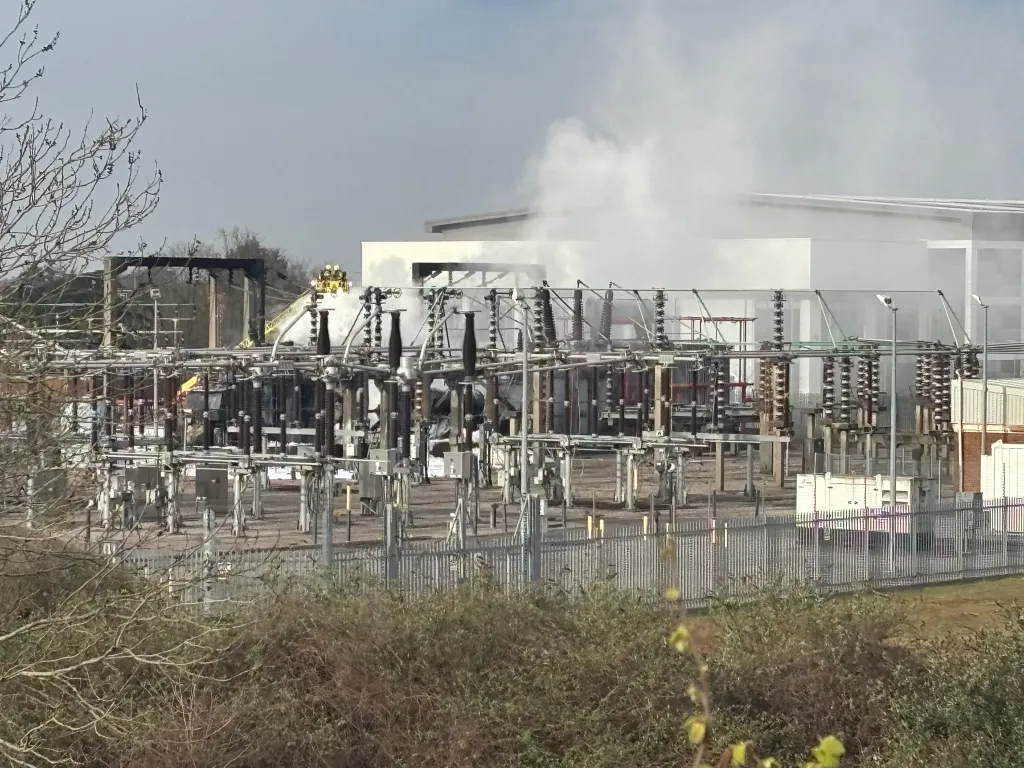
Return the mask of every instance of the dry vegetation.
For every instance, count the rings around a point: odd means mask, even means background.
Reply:
[[[448,594],[410,601],[385,593],[286,598],[246,620],[197,619],[139,581],[109,571],[103,563],[38,545],[5,558],[0,623],[0,727],[7,758],[17,753],[25,765],[162,766],[647,766],[690,765],[695,751],[683,724],[693,711],[688,684],[700,674],[692,660],[668,648],[664,638],[680,618],[671,603],[645,604],[608,593],[572,603],[557,595]],[[915,634],[914,623],[928,599],[925,593],[823,600],[806,595],[768,595],[754,606],[723,606],[695,621],[694,641],[705,644],[712,719],[706,745],[713,755],[740,741],[750,741],[750,758],[769,754],[797,766],[824,734],[836,734],[847,747],[846,766],[1017,765],[1018,745],[1024,742],[1024,677],[1019,660],[1024,649],[1024,622],[1012,606],[991,626],[968,632],[954,621],[955,635]],[[976,593],[1013,591],[1019,580],[970,586]]]

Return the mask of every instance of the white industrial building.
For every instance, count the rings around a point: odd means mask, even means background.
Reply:
[[[411,285],[411,263],[479,261],[545,265],[553,286],[574,287],[576,278],[603,290],[611,279],[630,287],[686,289],[670,298],[669,315],[697,315],[692,289],[697,289],[713,316],[754,317],[752,342],[769,335],[770,290],[782,289],[787,295],[787,337],[804,341],[827,342],[839,328],[846,336],[885,341],[890,336],[888,315],[875,298],[876,293],[893,294],[898,306],[899,338],[955,342],[967,335],[975,343],[981,344],[981,314],[970,298],[977,292],[989,305],[989,341],[1020,341],[1024,333],[1024,202],[863,198],[756,194],[743,198],[715,221],[702,245],[680,244],[678,254],[659,254],[654,269],[644,268],[630,241],[596,243],[588,239],[589,224],[603,212],[544,212],[525,209],[436,220],[426,223],[428,239],[415,242],[367,242],[362,245],[362,284],[367,285]],[[802,362],[794,382],[801,392],[817,392],[817,366]],[[1022,376],[1017,360],[992,356],[991,376]],[[900,377],[910,391],[910,360]],[[936,292],[941,290],[953,311],[948,313]],[[537,231],[558,233],[536,241]]]

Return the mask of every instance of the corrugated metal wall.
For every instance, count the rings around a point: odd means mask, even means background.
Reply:
[[[1024,379],[1000,379],[988,381],[988,389],[987,420],[989,424],[997,424],[1011,426],[1024,426]],[[983,389],[981,380],[969,380],[962,383],[963,395],[963,423],[967,425],[982,424]],[[955,379],[952,384],[952,421],[955,426],[961,422],[961,383]]]

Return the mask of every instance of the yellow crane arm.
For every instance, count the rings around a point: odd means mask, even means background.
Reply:
[[[336,265],[325,267],[311,283],[316,290],[318,294],[326,294],[349,293],[351,286],[346,273]],[[285,320],[293,316],[294,312],[303,308],[308,298],[308,294],[303,294],[271,320],[266,322],[264,328],[264,339],[274,333]],[[197,375],[184,382],[179,391],[178,396],[183,397],[198,385],[201,378]],[[247,336],[235,347],[242,349],[252,347],[252,340]]]

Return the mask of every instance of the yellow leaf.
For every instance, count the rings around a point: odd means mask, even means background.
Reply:
[[[776,759],[771,757],[760,760],[758,764],[758,768],[780,768],[780,765]]]
[[[680,591],[676,588],[669,588],[665,593],[665,598],[669,600],[678,600],[680,597]]]
[[[688,737],[690,742],[695,745],[703,743],[706,733],[706,723],[702,717],[692,717],[687,720]]]
[[[691,684],[687,689],[687,694],[690,699],[694,704],[698,704],[700,701],[700,693],[697,687]]]
[[[745,765],[747,760],[747,752],[748,742],[742,742],[731,746],[731,765],[737,768]]]
[[[812,755],[820,768],[838,768],[841,759],[845,754],[845,748],[839,739],[831,735],[823,738],[819,743],[819,745],[812,750]]]
[[[684,625],[680,624],[671,634],[668,641],[670,646],[680,653],[687,653],[689,646],[689,635],[688,631]]]

